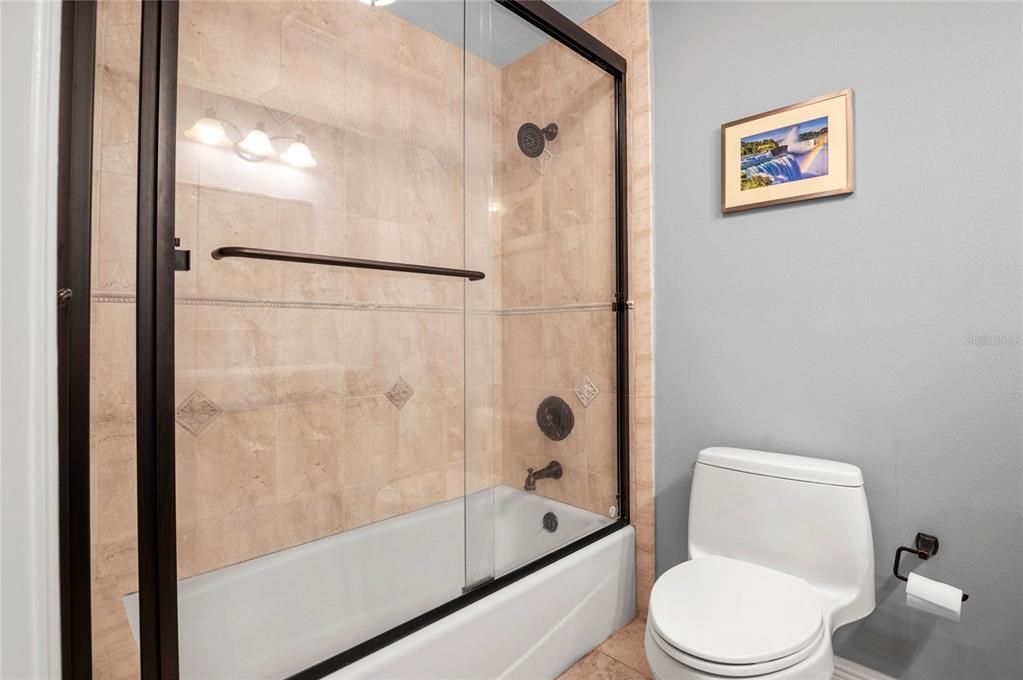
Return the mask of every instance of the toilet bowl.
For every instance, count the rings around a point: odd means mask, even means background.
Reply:
[[[655,583],[650,598],[644,646],[651,670],[656,680],[742,678],[828,680],[833,675],[832,633],[837,627],[866,616],[874,608],[872,539],[861,472],[853,466],[832,461],[721,447],[701,451],[694,472],[689,521],[689,560],[665,572]]]

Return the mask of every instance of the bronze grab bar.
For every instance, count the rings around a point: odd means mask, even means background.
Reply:
[[[480,271],[363,259],[292,252],[237,246],[215,248],[210,255],[216,260],[233,257],[279,261],[387,271],[465,278],[471,281],[482,280],[486,275]]]

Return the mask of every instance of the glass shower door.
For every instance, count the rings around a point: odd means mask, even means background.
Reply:
[[[496,205],[501,161],[495,152],[499,134],[501,73],[494,61],[494,17],[496,5],[492,0],[467,0],[464,5],[464,55],[465,85],[464,107],[465,211],[464,254],[467,267],[488,272],[487,279],[467,284],[465,288],[465,367],[464,526],[465,590],[469,591],[492,581],[496,572],[496,489],[500,482],[499,454],[501,443],[500,398],[500,306],[501,284],[500,215]]]
[[[99,489],[116,490],[98,508],[95,651],[106,676],[137,678],[140,620],[137,567],[175,574],[180,677],[284,677],[315,666],[322,672],[359,656],[393,630],[613,523],[619,511],[615,312],[613,83],[608,75],[502,5],[488,0],[369,4],[355,0],[283,3],[186,0],[178,5],[108,3],[98,40],[105,91],[96,108],[96,127],[103,130],[97,282],[106,291],[95,303],[97,412],[109,420],[94,429]],[[126,350],[135,302],[140,332],[147,332],[147,316],[170,307],[145,294],[154,278],[128,255],[145,246],[126,235],[135,211],[133,173],[158,165],[166,150],[143,134],[138,168],[133,166],[133,115],[144,132],[165,123],[153,110],[156,85],[175,84],[174,173],[158,172],[174,189],[173,224],[164,205],[138,223],[143,236],[152,228],[165,249],[170,225],[184,252],[174,276],[173,391],[140,382],[132,409],[133,366],[164,357]],[[174,474],[136,471],[132,448],[149,464],[171,459],[133,442],[129,433],[173,402]],[[142,73],[121,68],[138,62],[139,18],[175,11],[177,72],[154,71],[155,31],[141,41]],[[155,617],[153,603],[174,602],[174,589],[143,577],[148,602],[149,660],[172,615]],[[152,500],[163,492],[175,499],[176,533]],[[136,561],[132,499],[144,523]],[[128,490],[135,471],[142,482],[136,498]],[[163,551],[172,533],[177,564]],[[130,270],[139,265],[139,294]]]
[[[478,329],[466,315],[465,296],[482,282],[442,273],[368,269],[366,262],[487,271],[466,234],[466,201],[464,12],[461,3],[440,3],[443,21],[426,30],[396,11],[355,0],[296,3],[188,1],[180,6],[176,234],[192,253],[192,269],[176,275],[177,481],[179,639],[182,677],[280,677],[306,669],[461,595],[466,584],[466,501],[468,480],[488,481],[467,473],[466,428],[479,413],[465,404],[481,395],[467,381],[466,337]],[[485,579],[474,565],[472,580]]]
[[[495,575],[502,576],[616,522],[620,512],[618,412],[619,402],[617,339],[617,313],[612,306],[616,291],[615,80],[609,73],[506,7],[491,2],[492,61],[501,70],[493,151],[499,160],[491,206],[497,226],[494,236],[500,255],[498,375],[500,445],[493,530]],[[567,3],[557,7],[569,12],[574,9]]]

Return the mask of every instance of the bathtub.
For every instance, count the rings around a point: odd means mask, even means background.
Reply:
[[[509,571],[567,543],[612,523],[610,519],[504,485],[461,498],[180,581],[178,587],[181,678],[284,678],[461,595],[465,584]],[[330,678],[367,678],[412,679],[553,678],[635,616],[634,530],[625,527],[334,673]],[[138,603],[137,592],[124,596],[125,609],[137,640]],[[543,528],[543,516],[552,511],[559,522],[554,533]]]

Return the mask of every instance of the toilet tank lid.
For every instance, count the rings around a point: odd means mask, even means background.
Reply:
[[[854,465],[835,461],[778,453],[727,447],[710,447],[699,452],[697,462],[716,467],[754,474],[792,480],[848,487],[859,487],[863,485],[862,471]]]

